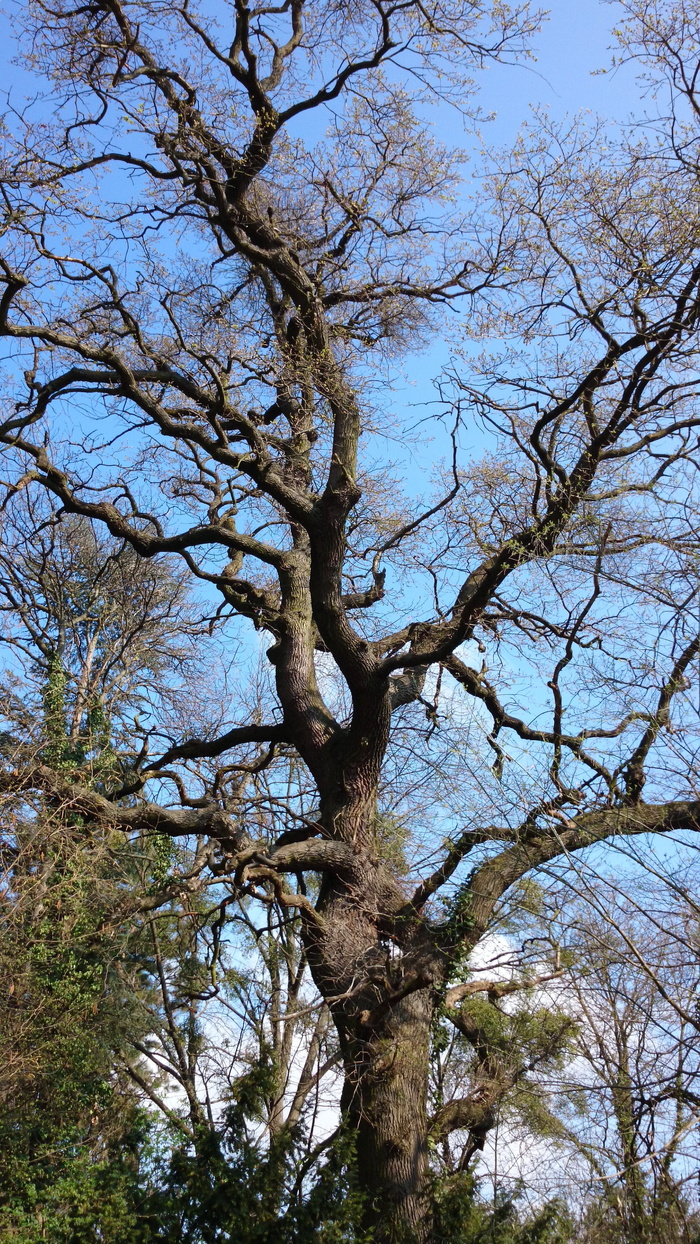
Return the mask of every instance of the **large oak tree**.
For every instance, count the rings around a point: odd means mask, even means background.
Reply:
[[[249,688],[253,641],[240,632],[240,685],[229,692],[219,732],[173,734],[160,751],[142,746],[120,786],[104,793],[29,748],[2,772],[6,792],[38,791],[97,824],[199,838],[201,865],[233,880],[236,890],[299,910],[310,969],[336,1026],[345,1074],[341,1108],[354,1134],[368,1226],[383,1240],[432,1240],[429,1140],[467,1131],[477,1147],[493,1122],[498,1076],[427,1116],[430,1029],[439,1008],[469,1035],[461,968],[505,895],[533,868],[616,836],[700,829],[689,682],[699,652],[696,481],[700,258],[696,147],[698,4],[627,3],[621,46],[669,86],[670,114],[625,137],[594,125],[557,131],[542,117],[510,154],[495,157],[471,208],[457,194],[458,157],[434,133],[449,107],[465,110],[475,68],[522,51],[536,21],[522,8],[453,0],[288,1],[211,7],[149,0],[30,1],[18,13],[23,59],[50,80],[46,102],[7,112],[2,184],[4,219],[0,332],[5,340],[7,489],[46,487],[64,511],[102,523],[141,558],[178,555],[201,589],[213,632],[230,616],[264,637],[274,682],[265,714]],[[395,361],[442,329],[446,306],[460,310],[463,338],[426,418],[450,429],[446,466],[422,482],[423,502],[402,500],[377,435],[410,423],[385,397]],[[269,794],[264,817],[245,783],[280,757],[298,759],[317,794],[313,817],[296,813],[288,791]],[[404,823],[402,851],[387,849],[387,823]],[[262,834],[280,797],[279,835]],[[303,878],[321,876],[315,901]]]

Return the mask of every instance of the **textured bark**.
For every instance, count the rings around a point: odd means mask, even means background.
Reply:
[[[375,1239],[383,1244],[426,1244],[433,1239],[428,1141],[427,1104],[430,1029],[433,1007],[430,991],[421,989],[399,1002],[386,1020],[365,1041],[355,1040],[347,1044],[348,1065],[344,1095],[344,1107],[356,1133],[359,1180],[366,1198],[364,1226],[374,1229]]]
[[[373,1231],[377,1244],[428,1244],[432,1239],[431,1175],[428,1158],[428,1088],[431,1022],[446,961],[429,929],[416,917],[398,920],[406,898],[397,880],[372,849],[375,819],[377,759],[381,752],[384,723],[380,713],[372,744],[365,742],[364,757],[352,756],[353,741],[348,742],[348,761],[339,768],[340,786],[328,792],[333,834],[343,836],[351,849],[346,866],[327,881],[318,905],[323,924],[309,932],[308,955],[318,987],[329,1004],[339,1036],[345,1073],[341,1111],[355,1136],[358,1179],[364,1199],[364,1226]]]

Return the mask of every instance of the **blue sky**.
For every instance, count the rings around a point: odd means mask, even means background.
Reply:
[[[488,90],[492,94],[494,79],[500,79],[504,85],[490,104],[498,113],[496,128],[506,137],[517,129],[530,104],[547,105],[555,115],[586,108],[623,121],[635,109],[638,97],[633,73],[624,68],[613,74],[596,72],[609,67],[611,60],[611,29],[620,19],[620,5],[599,0],[554,0],[549,15],[534,43],[536,61],[525,68],[497,68],[487,73]]]
[[[547,18],[531,46],[535,58],[517,65],[490,65],[478,76],[479,102],[484,112],[496,114],[480,128],[480,139],[486,147],[511,146],[521,127],[531,116],[532,108],[547,108],[553,119],[563,119],[583,111],[616,122],[625,122],[645,111],[634,67],[611,68],[614,52],[613,27],[621,21],[622,7],[613,0],[554,0]],[[450,347],[437,338],[424,350],[401,361],[389,404],[395,409],[403,426],[411,428],[427,415],[422,403],[435,401],[434,381],[449,357]],[[479,137],[465,132],[463,119],[457,110],[444,105],[439,118],[442,139],[473,151],[478,160]],[[416,468],[414,442],[401,466],[406,470],[408,487],[414,479],[417,492],[426,487],[426,470]],[[388,456],[396,462],[403,456],[396,441],[387,447]],[[449,448],[445,437],[444,448],[433,441],[432,454],[440,458]],[[478,455],[476,439],[471,446]],[[450,326],[456,327],[457,316]]]

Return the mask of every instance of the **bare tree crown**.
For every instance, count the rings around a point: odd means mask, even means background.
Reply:
[[[35,1],[24,11],[29,63],[50,76],[53,113],[8,112],[2,186],[5,217],[0,317],[9,381],[0,436],[8,449],[9,493],[42,485],[64,512],[103,524],[142,559],[177,554],[211,600],[211,630],[232,617],[264,634],[275,687],[264,713],[233,703],[220,737],[172,738],[141,761],[113,801],[40,764],[2,778],[9,788],[35,785],[127,830],[139,823],[212,837],[219,868],[256,895],[272,886],[277,900],[301,910],[315,982],[331,1006],[354,1087],[375,1034],[416,1031],[415,1049],[427,1048],[426,1017],[459,954],[478,940],[503,893],[533,866],[615,835],[699,828],[695,705],[688,694],[700,651],[697,502],[700,270],[694,77],[688,65],[690,6],[669,6],[667,30],[653,5],[628,4],[622,46],[670,85],[674,114],[655,130],[616,135],[596,124],[557,129],[545,118],[508,153],[495,157],[471,207],[458,194],[459,155],[438,141],[426,118],[434,96],[466,108],[474,73],[486,60],[520,55],[539,18],[524,7],[465,3],[234,3],[220,9],[102,0],[80,7]],[[369,435],[382,413],[372,377],[441,326],[445,306],[460,309],[465,334],[438,389],[452,445],[445,466],[427,478],[421,507],[400,498],[374,462]],[[300,757],[317,790],[317,813],[264,844],[245,820],[245,790],[279,755]],[[380,838],[388,809],[403,815],[418,790],[435,791],[433,817],[421,806],[414,853],[382,859]],[[317,905],[284,879],[308,871],[324,874]],[[370,1088],[357,1116],[359,1131],[386,1108]],[[156,777],[176,792],[180,807],[144,799]],[[467,450],[477,427],[489,450],[478,462]],[[197,771],[198,796],[182,783],[182,765]],[[419,847],[433,852],[428,866],[415,867]]]

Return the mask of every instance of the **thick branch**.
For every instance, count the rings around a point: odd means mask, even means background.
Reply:
[[[180,760],[216,757],[237,746],[253,743],[283,743],[291,741],[289,734],[283,725],[252,725],[233,728],[219,738],[212,740],[193,738],[172,746],[160,757],[148,765],[148,771],[158,771],[174,761]]]

